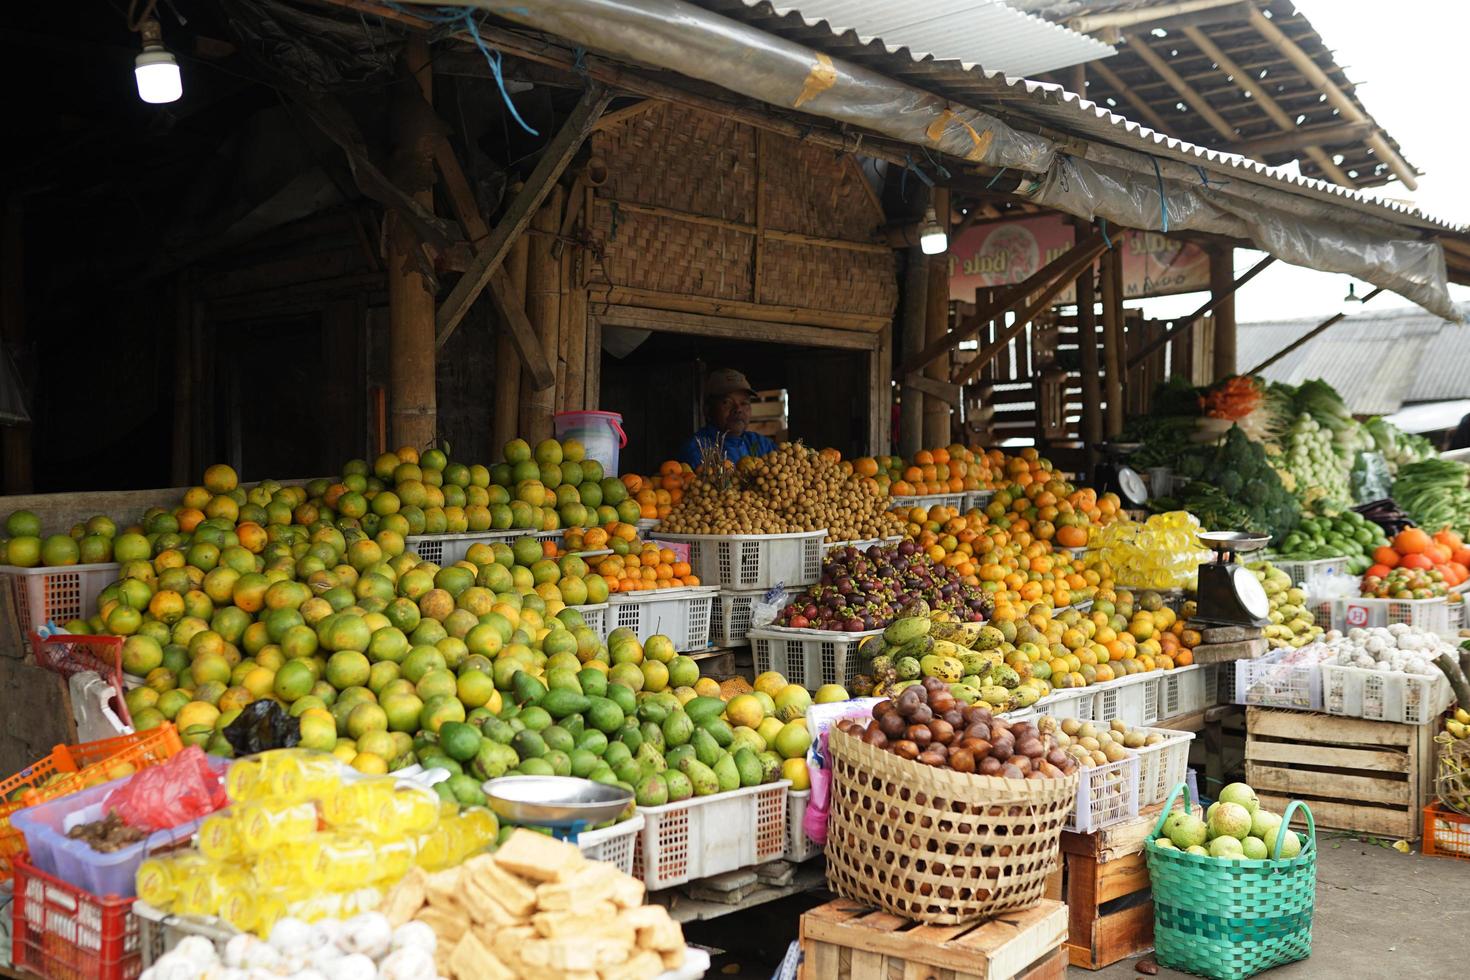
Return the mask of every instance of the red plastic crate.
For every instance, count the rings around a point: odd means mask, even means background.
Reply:
[[[31,638],[32,649],[38,665],[68,678],[85,671],[93,671],[114,687],[113,709],[126,726],[132,724],[124,697],[123,673],[121,663],[124,638],[119,636],[100,636],[69,634],[59,634],[44,638],[33,632]]]
[[[9,878],[11,860],[26,850],[23,836],[11,826],[10,817],[18,809],[63,796],[109,779],[108,770],[117,763],[129,763],[136,769],[142,769],[165,761],[182,751],[183,745],[173,724],[166,723],[153,730],[69,746],[59,745],[46,757],[0,783],[0,882]],[[46,782],[55,773],[69,774],[66,778]],[[24,790],[17,800],[11,801],[17,790]]]
[[[1423,833],[1421,848],[1423,854],[1470,860],[1470,818],[1453,810],[1437,800],[1424,808]]]
[[[97,897],[34,868],[21,857],[14,860],[13,964],[49,980],[134,980],[143,970],[138,921],[130,914],[135,898]]]

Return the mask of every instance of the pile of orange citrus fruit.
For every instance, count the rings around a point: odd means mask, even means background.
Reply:
[[[593,572],[601,576],[607,583],[610,593],[627,593],[701,585],[700,581],[687,562],[680,560],[673,550],[659,547],[652,543],[644,543],[639,550],[593,558],[589,563]]]
[[[620,479],[627,489],[630,498],[639,505],[641,519],[660,519],[668,515],[675,504],[682,498],[684,491],[694,479],[694,472],[688,464],[666,459],[660,466],[659,473],[651,476],[643,476],[631,473],[622,475]]]

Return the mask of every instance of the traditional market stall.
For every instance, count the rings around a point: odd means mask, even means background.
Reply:
[[[0,500],[0,672],[7,708],[0,767],[0,878],[10,890],[11,964],[23,976],[161,980],[174,977],[697,977],[713,967],[700,930],[732,917],[794,908],[772,935],[793,942],[783,976],[859,978],[901,972],[1041,980],[1153,953],[1154,966],[1234,979],[1309,957],[1323,828],[1385,837],[1429,855],[1469,856],[1465,751],[1470,712],[1470,468],[1379,418],[1357,419],[1325,381],[1289,385],[1235,372],[1232,296],[1273,260],[1354,275],[1448,317],[1469,237],[1419,212],[1152,133],[1066,90],[914,54],[834,21],[734,0],[498,5],[259,0],[190,29],[195,51],[236,64],[289,108],[251,124],[328,154],[264,200],[234,200],[222,231],[195,222],[147,258],[173,312],[165,489],[13,494]],[[693,463],[675,458],[717,365],[750,372],[778,391],[792,439],[734,461],[717,441]],[[1166,248],[1212,296],[1193,316],[1164,325],[1125,308],[1131,261]],[[1055,245],[998,281],[930,259],[963,235],[1041,221]],[[1107,44],[1023,18],[1025,29],[1062,73]],[[320,353],[310,398],[260,367],[293,343]],[[48,454],[7,428],[7,487]],[[151,3],[127,18],[156,62],[161,28]],[[238,158],[260,192],[289,167]],[[1237,280],[1228,260],[1237,246],[1268,254]],[[1329,177],[1336,166],[1314,141],[1301,149]],[[1129,46],[1166,80],[1162,56]],[[1164,291],[1144,264],[1137,291]],[[1199,924],[1229,905],[1228,929]]]

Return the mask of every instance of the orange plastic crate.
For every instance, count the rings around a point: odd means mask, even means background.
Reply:
[[[1470,818],[1453,810],[1437,800],[1424,808],[1423,833],[1421,848],[1423,854],[1470,860]]]
[[[166,761],[182,751],[183,745],[173,724],[166,723],[152,730],[70,746],[57,745],[50,755],[0,783],[0,844],[0,882],[10,878],[12,859],[25,851],[25,837],[11,827],[10,816],[19,809],[63,796],[108,779],[108,770],[117,764],[128,763],[140,770]],[[62,779],[46,782],[55,773],[66,774]],[[18,799],[10,798],[21,790]]]
[[[27,864],[23,855],[15,860],[14,876],[12,952],[15,965],[48,980],[134,980],[143,970],[138,920],[130,913],[136,898],[99,897],[49,875]]]

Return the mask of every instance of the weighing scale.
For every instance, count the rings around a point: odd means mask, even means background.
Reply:
[[[556,838],[575,843],[581,832],[594,825],[612,820],[625,810],[634,798],[632,793],[619,787],[573,777],[520,775],[501,777],[487,781],[482,785],[490,807],[497,817],[512,823],[549,827]]]
[[[1236,555],[1257,551],[1269,543],[1269,535],[1246,532],[1201,531],[1197,535],[1198,540],[1213,553],[1213,561],[1199,566],[1196,618],[1209,623],[1260,628],[1269,624],[1270,603],[1264,588],[1253,572],[1236,562]]]
[[[1100,447],[1106,458],[1096,466],[1094,484],[1103,492],[1117,493],[1125,509],[1138,510],[1145,506],[1149,498],[1148,488],[1139,473],[1123,461],[1142,447],[1141,443],[1105,442]]]

